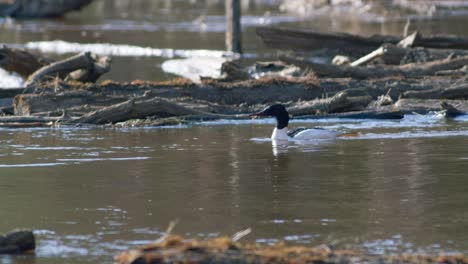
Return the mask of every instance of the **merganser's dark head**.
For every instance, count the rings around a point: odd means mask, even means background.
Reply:
[[[283,105],[279,104],[275,104],[266,108],[262,111],[251,115],[252,116],[272,116],[276,118],[277,120],[277,129],[282,129],[288,126],[289,119],[289,115],[286,109]]]

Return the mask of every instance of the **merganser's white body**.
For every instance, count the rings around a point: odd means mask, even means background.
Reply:
[[[283,105],[279,104],[274,105],[270,106],[258,113],[253,114],[250,116],[272,116],[276,118],[277,124],[272,134],[271,139],[275,141],[281,141],[294,140],[303,141],[307,140],[328,139],[333,139],[338,136],[338,132],[317,128],[308,129],[300,130],[296,133],[289,133],[292,135],[288,135],[288,131],[289,115],[286,109]]]
[[[276,128],[274,128],[271,138],[273,140],[289,140],[290,138],[287,133],[287,128],[280,129]]]
[[[290,137],[287,133],[288,130],[287,127],[282,129],[275,128],[273,131],[271,138],[273,140],[313,140],[334,139],[338,136],[338,132],[322,129],[314,129],[314,128],[301,131],[292,137]]]

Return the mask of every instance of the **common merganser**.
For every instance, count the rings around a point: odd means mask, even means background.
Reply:
[[[320,128],[312,128],[308,129],[304,128],[300,128],[295,130],[289,131],[287,127],[289,122],[289,114],[284,106],[280,104],[275,104],[266,108],[262,111],[257,113],[252,114],[249,116],[271,116],[276,118],[277,124],[273,131],[271,138],[273,140],[305,140],[328,139],[333,139],[337,137],[339,133],[335,131],[328,130]]]

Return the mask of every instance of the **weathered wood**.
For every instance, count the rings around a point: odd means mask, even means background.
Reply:
[[[292,63],[301,64],[309,68],[319,76],[324,77],[324,76],[331,77],[349,77],[361,79],[372,78],[381,78],[391,76],[416,77],[434,75],[438,72],[443,71],[458,69],[468,64],[468,56],[458,57],[459,58],[439,60],[423,63],[412,63],[399,66],[372,66],[364,67],[358,66],[354,67],[346,66],[338,66],[330,64],[319,64],[317,63],[300,61],[296,59],[282,58]]]
[[[242,48],[241,25],[240,21],[241,19],[241,15],[240,0],[226,0],[225,4],[226,12],[226,45],[227,51],[238,53],[242,53]]]
[[[49,65],[43,67],[32,74],[28,79],[25,86],[31,86],[31,84],[37,83],[46,78],[50,78],[59,77],[60,79],[64,79],[72,72],[82,69],[88,72],[90,74],[82,74],[78,77],[85,81],[84,77],[91,77],[95,81],[101,75],[97,76],[98,73],[104,73],[109,70],[109,65],[110,61],[106,56],[101,63],[98,57],[90,52],[84,52],[79,54],[63,60],[55,62]],[[95,65],[99,67],[99,69],[95,69]]]
[[[288,110],[291,115],[308,115],[312,114],[317,115],[331,113],[362,110],[372,101],[372,96],[360,96],[350,97],[347,91],[343,91],[338,93],[332,97],[327,99],[320,99],[296,104],[294,107],[290,107]]]
[[[333,118],[344,119],[402,119],[404,116],[404,112],[397,110],[382,111],[370,110],[363,110],[361,111],[355,111],[344,113],[336,113],[321,115],[311,115],[295,116],[294,119],[329,119]]]
[[[274,48],[294,50],[305,50],[328,49],[339,50],[347,54],[366,54],[386,43],[397,44],[403,39],[397,36],[392,36],[374,35],[367,37],[360,36],[343,33],[323,33],[307,30],[267,27],[261,27],[257,29],[257,34],[260,36],[267,46]],[[414,41],[414,47],[421,47],[443,49],[468,49],[468,37],[442,36],[432,36],[426,37],[422,36]]]
[[[12,72],[16,72],[24,78],[27,78],[31,74],[39,69],[48,63],[44,59],[30,53],[24,50],[18,49],[9,48],[3,45],[0,49],[0,67],[6,70]]]
[[[421,38],[421,34],[417,31],[408,36],[406,36],[406,32],[404,35],[405,38],[400,41],[397,45],[398,47],[407,48],[414,47],[416,42]],[[409,27],[410,20],[408,20],[407,24],[405,27],[405,32],[407,31],[407,26]]]
[[[35,0],[15,0],[12,4],[8,5],[0,5],[0,15],[5,16],[21,18],[29,18],[52,17],[61,16],[70,11],[78,10],[92,2],[92,0],[74,0],[72,1],[54,0],[39,1]]]
[[[360,66],[369,62],[375,59],[376,58],[381,57],[385,52],[384,47],[381,47],[376,50],[357,60],[351,63],[350,66],[353,67]],[[333,64],[335,64],[334,62]]]
[[[85,105],[101,106],[102,107],[122,102],[128,100],[124,97],[118,97],[86,91],[70,91],[56,94],[52,93],[42,94],[44,95],[32,94],[22,94],[15,97],[13,101],[14,113],[20,116],[28,116],[35,113],[56,111],[60,111],[63,109],[68,109]]]
[[[85,83],[86,82],[91,82],[93,83],[97,81],[102,75],[106,73],[110,70],[111,62],[112,61],[110,57],[105,56],[103,57],[97,58],[93,64],[89,69],[81,69],[71,72],[66,79],[67,80],[73,80]]]
[[[60,119],[62,117],[45,117],[25,116],[0,116],[0,123],[43,123],[54,122]]]
[[[402,94],[402,98],[407,98],[430,99],[468,99],[468,84],[464,84],[456,85],[447,88],[443,87],[435,88],[430,90],[420,91],[408,91]]]
[[[74,115],[80,115],[104,107],[124,102],[131,98],[143,96],[146,92],[151,92],[153,96],[173,100],[179,100],[184,97],[189,101],[199,101],[199,105],[214,105],[218,108],[211,107],[199,110],[207,111],[211,109],[224,114],[233,114],[247,112],[250,107],[278,102],[286,103],[312,101],[318,98],[330,98],[341,91],[347,90],[348,96],[353,97],[369,96],[374,100],[391,89],[389,96],[395,101],[405,91],[420,91],[429,90],[440,87],[450,87],[457,83],[458,79],[435,77],[418,79],[393,77],[374,79],[326,78],[319,79],[306,77],[308,78],[266,78],[258,80],[253,80],[233,82],[213,82],[209,84],[197,85],[185,82],[181,83],[175,82],[158,83],[146,82],[90,84],[63,84],[67,87],[55,89],[55,83],[41,83],[34,87],[37,93],[18,95],[13,102],[16,115],[32,115],[40,113],[61,113],[63,109],[72,110],[67,112]]]
[[[77,119],[73,120],[74,123],[104,124],[109,123],[114,123],[131,119],[139,119],[154,115],[171,116],[204,115],[209,115],[208,113],[204,113],[193,109],[188,108],[170,101],[157,97],[149,99],[142,97],[129,100],[125,102],[107,107],[87,114]]]

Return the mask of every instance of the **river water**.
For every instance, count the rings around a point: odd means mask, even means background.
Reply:
[[[409,252],[468,252],[468,195],[466,191],[468,164],[468,117],[448,121],[434,116],[409,115],[400,121],[331,120],[294,122],[290,126],[319,126],[344,132],[360,132],[355,136],[331,141],[297,142],[276,146],[268,139],[275,120],[223,121],[176,127],[139,129],[83,128],[0,130],[0,231],[5,232],[15,228],[34,228],[38,245],[36,256],[0,257],[0,263],[110,263],[117,252],[158,239],[171,220],[180,219],[174,233],[190,237],[206,238],[221,235],[231,235],[250,226],[253,231],[245,240],[268,244],[284,239],[290,243],[352,245],[374,254]],[[3,21],[0,42],[17,44],[31,48],[44,47],[49,56],[59,56],[71,47],[83,50],[83,44],[108,43],[91,50],[114,54],[112,70],[105,78],[121,81],[138,79],[159,80],[175,77],[161,71],[160,63],[177,55],[204,52],[216,58],[223,49],[223,7],[215,1],[181,1],[107,0],[97,2],[82,12],[56,20]],[[275,1],[252,1],[244,17],[244,48],[249,57],[264,59],[274,58],[277,53],[264,47],[254,34],[254,26],[267,24],[353,32],[362,34],[383,33],[400,34],[407,19],[385,21],[356,21],[351,18],[336,21],[326,17],[302,18],[278,12]],[[424,33],[468,34],[465,18],[454,17],[443,21],[438,18],[413,21]],[[139,48],[146,48],[159,55],[141,55]]]

